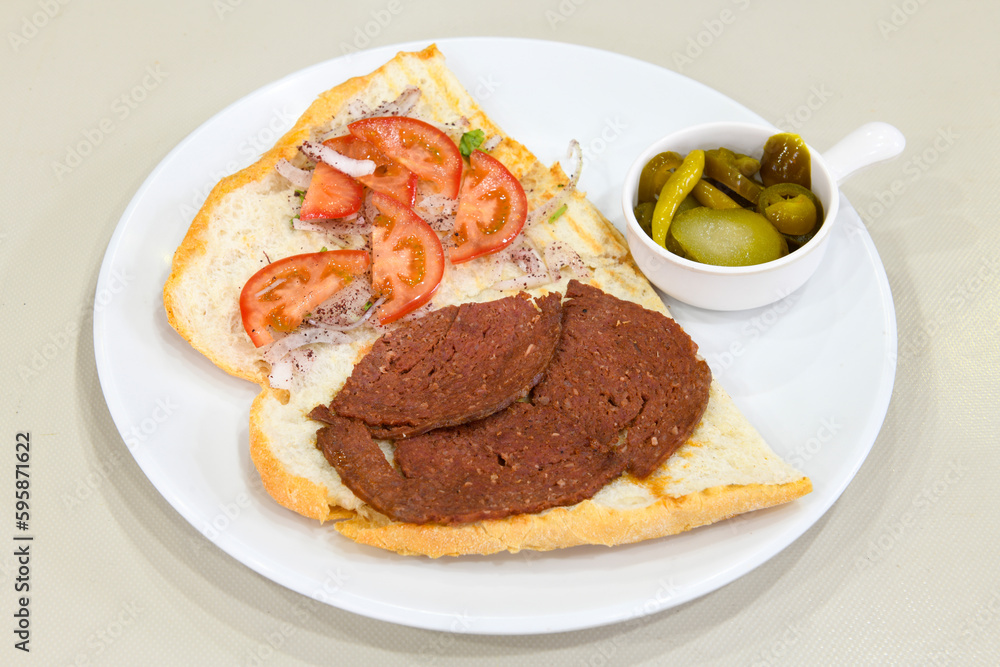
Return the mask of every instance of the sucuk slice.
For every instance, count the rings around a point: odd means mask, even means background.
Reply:
[[[397,459],[403,474],[396,472],[360,422],[327,414],[329,424],[318,431],[317,445],[345,483],[361,500],[393,520],[421,524],[433,523],[456,524],[538,512],[552,507],[572,505],[592,496],[621,472],[624,466],[609,443],[597,443],[574,420],[558,410],[519,402],[485,419],[451,428],[439,429],[397,443]]]
[[[397,522],[455,524],[539,512],[552,507],[572,505],[590,497],[625,470],[638,477],[646,477],[690,435],[706,408],[711,375],[706,363],[698,357],[696,346],[672,319],[571,280],[568,288],[559,343],[543,380],[534,389],[530,402],[517,402],[485,418],[450,427],[439,428],[395,442],[396,472],[363,423],[319,405],[310,416],[327,424],[317,433],[317,444],[346,486],[364,502]],[[407,369],[418,365],[417,356],[405,353]]]
[[[533,302],[525,295],[507,297],[494,301],[447,307],[401,326],[378,339],[371,350],[357,365],[329,407],[337,414],[363,420],[375,437],[393,439],[413,436],[435,428],[459,424],[481,418],[500,410],[526,395],[539,380],[548,365],[560,335],[561,295],[553,293]]]
[[[627,429],[626,440],[618,447],[619,455],[626,459],[628,472],[640,478],[648,476],[687,439],[699,422],[708,402],[711,372],[706,362],[698,357],[696,345],[674,320],[632,302],[624,301],[573,279],[568,286],[563,309],[563,334],[544,379],[533,390],[534,403],[557,407],[586,425],[587,431],[602,441]]]

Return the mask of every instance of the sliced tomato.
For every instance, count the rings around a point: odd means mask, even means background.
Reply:
[[[321,161],[316,165],[299,214],[300,220],[329,219],[346,217],[360,211],[363,199],[363,187],[358,181]]]
[[[246,283],[241,293],[240,308],[244,327],[255,346],[260,347],[274,341],[269,327],[282,332],[292,331],[300,325],[307,314],[369,268],[369,254],[362,250],[335,250],[291,256],[272,262],[253,275]]]
[[[381,324],[387,324],[413,311],[428,302],[442,280],[445,262],[443,248],[437,233],[411,209],[392,197],[376,192],[371,200],[379,212],[374,222],[372,236],[372,286],[375,295],[386,299],[379,308],[378,317]]]
[[[463,166],[463,160],[458,147],[447,134],[426,122],[406,116],[388,116],[363,119],[350,124],[348,128],[353,135],[375,145],[382,153],[399,162],[418,175],[419,178],[433,183],[439,193],[451,198],[458,196]]]
[[[454,226],[455,247],[450,250],[449,256],[452,263],[461,263],[499,250],[510,244],[522,229],[527,217],[527,198],[519,181],[501,162],[481,151],[476,150],[470,156],[471,170],[467,172],[462,184]]]
[[[402,164],[391,159],[383,153],[374,145],[353,135],[350,134],[330,139],[323,143],[339,153],[351,158],[361,160],[372,160],[376,165],[375,171],[371,175],[356,177],[359,182],[377,192],[381,192],[397,199],[408,206],[413,206],[415,198],[417,181],[417,175]]]

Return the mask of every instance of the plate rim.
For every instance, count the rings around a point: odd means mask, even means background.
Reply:
[[[360,54],[373,58],[403,50],[415,50],[436,43],[446,55],[449,48],[484,41],[527,44],[546,49],[584,50],[603,58],[609,57],[656,69],[726,99],[752,115],[757,115],[734,100],[702,83],[667,68],[623,54],[594,47],[540,39],[503,36],[499,37],[458,37],[409,41],[362,50],[309,65],[261,86],[222,108],[196,127],[166,154],[138,188],[116,225],[102,260],[94,296],[93,332],[99,383],[118,431],[119,420],[125,413],[115,381],[109,374],[109,356],[104,329],[108,315],[96,306],[112,275],[114,256],[128,230],[128,224],[157,180],[196,139],[203,130],[256,97],[263,97],[273,90]],[[804,517],[794,524],[778,543],[763,543],[742,565],[717,574],[707,590],[695,589],[677,594],[639,616],[643,616],[674,607],[712,592],[749,573],[781,552],[811,528],[841,496],[867,458],[881,429],[890,404],[895,379],[898,336],[891,288],[883,265],[867,229],[861,224],[858,232],[875,273],[883,310],[887,375],[882,374],[876,404],[864,431],[867,445],[850,473],[813,517]],[[490,627],[484,631],[477,627],[476,634],[503,635],[541,634],[589,628],[621,622],[632,618],[622,603],[596,619],[592,610],[527,617],[527,623],[504,615],[489,619]],[[432,630],[455,631],[440,621],[451,621],[452,616],[425,610],[414,616],[414,610],[394,608],[373,609],[371,601],[361,596],[345,593],[330,601],[332,606],[375,619]],[[264,560],[232,552],[241,542],[225,532],[214,543],[231,557],[278,584],[307,596],[307,592],[289,583],[281,568]],[[196,529],[196,513],[184,497],[172,491],[166,493],[155,480],[160,477],[148,470],[141,455],[128,448],[146,477],[175,510]],[[857,215],[841,192],[843,208]],[[798,523],[806,524],[798,530]]]

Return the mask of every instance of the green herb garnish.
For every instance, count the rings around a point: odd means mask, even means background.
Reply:
[[[566,211],[568,207],[567,203],[563,203],[548,219],[549,222],[553,222],[563,215]]]
[[[459,148],[461,153],[465,158],[469,158],[472,152],[478,148],[485,141],[485,132],[481,129],[477,129],[464,133],[461,138],[459,144]]]

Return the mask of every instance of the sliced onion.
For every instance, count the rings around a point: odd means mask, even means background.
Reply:
[[[371,224],[363,220],[359,221],[359,216],[356,214],[345,218],[318,220],[303,221],[297,217],[292,219],[292,226],[295,230],[320,232],[333,235],[338,238],[350,235],[363,235],[371,233]]]
[[[318,327],[303,326],[295,331],[275,341],[266,347],[262,355],[264,360],[273,366],[276,362],[280,360],[293,350],[312,343],[332,343],[339,344],[349,342],[350,338],[342,332]]]
[[[370,320],[373,313],[386,301],[386,297],[380,297],[365,310],[361,316],[350,323],[341,325],[324,323],[318,321],[314,323],[319,327],[330,331],[343,332],[351,331],[363,325]],[[366,301],[366,304],[370,303]]]
[[[291,389],[296,376],[308,373],[315,362],[315,355],[312,349],[299,348],[291,351],[280,360],[272,365],[268,380],[271,388]]]
[[[524,290],[533,289],[553,282],[550,276],[533,276],[526,275],[501,281],[492,285],[493,289],[500,290]]]
[[[591,277],[591,272],[577,252],[565,242],[555,240],[544,249],[543,256],[548,269],[557,277],[563,268],[568,268],[574,278],[587,282]]]
[[[529,212],[525,225],[529,228],[541,221],[547,220],[557,211],[576,188],[582,170],[583,160],[582,150],[577,140],[571,140],[566,157],[574,162],[574,167],[567,183],[556,196],[551,198],[541,206]]]
[[[499,290],[519,289],[517,290],[529,289],[553,282],[555,278],[535,249],[526,244],[520,244],[511,252],[511,259],[524,271],[526,275],[497,282],[492,287]]]
[[[360,98],[355,98],[348,102],[346,109],[348,118],[353,121],[371,117],[384,116],[405,116],[410,114],[422,94],[418,87],[407,87],[397,98],[391,101],[384,102],[374,109]],[[319,139],[322,141],[345,134],[345,127],[340,125],[323,134]]]
[[[357,119],[365,117],[371,113],[371,108],[366,102],[359,98],[354,98],[347,103],[347,114],[352,119]],[[342,134],[342,128],[336,128],[322,137],[323,141],[336,135],[337,133]]]
[[[315,162],[323,162],[349,176],[356,178],[374,173],[376,166],[374,160],[359,160],[348,157],[323,144],[309,141],[304,141],[300,148],[303,154]]]
[[[502,136],[498,135],[493,135],[488,138],[480,145],[479,150],[486,152],[490,152],[500,144],[503,138]]]
[[[575,190],[581,174],[583,165],[583,155],[582,148],[577,140],[573,139],[570,143],[567,152],[567,159],[572,160],[573,164],[573,168],[569,176],[569,181],[565,189],[570,190]]]
[[[409,114],[412,110],[421,96],[421,91],[419,87],[411,86],[403,90],[402,92],[396,99],[389,102],[384,102],[369,113],[370,117],[389,116],[404,116]]]
[[[293,165],[286,158],[280,158],[275,165],[275,170],[284,177],[295,187],[301,189],[307,189],[310,183],[312,175],[311,171],[298,168]]]
[[[454,227],[454,221],[458,203],[457,200],[437,193],[430,193],[421,197],[412,209],[431,226],[436,232],[450,232]]]
[[[364,277],[360,277],[353,280],[347,285],[315,308],[308,319],[309,323],[335,329],[341,329],[353,325],[359,318],[363,319],[367,312],[364,306],[372,301],[372,294],[370,281]]]

